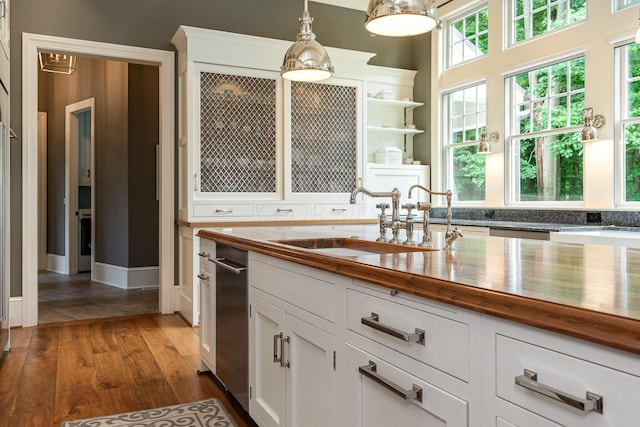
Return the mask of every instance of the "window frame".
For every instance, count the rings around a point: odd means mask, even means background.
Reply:
[[[444,26],[446,50],[444,57],[444,69],[447,70],[475,61],[488,55],[489,49],[485,54],[473,57],[473,58],[461,61],[454,64],[451,63],[452,57],[451,53],[452,51],[452,30],[453,24],[470,16],[475,14],[476,16],[482,9],[487,9],[488,20],[490,20],[488,13],[488,0],[484,0],[470,8],[466,8],[446,20]],[[486,31],[487,36],[489,39],[489,26]],[[476,39],[480,33],[476,33],[475,35]],[[462,40],[466,40],[466,36],[465,38]]]

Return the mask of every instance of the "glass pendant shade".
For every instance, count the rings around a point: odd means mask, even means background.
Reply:
[[[367,17],[365,23],[365,28],[372,33],[378,35],[394,37],[402,37],[422,34],[430,31],[436,27],[440,27],[441,21],[436,17],[435,12],[434,0],[370,0],[367,12]]]
[[[52,53],[39,52],[39,57],[40,67],[42,71],[65,74],[72,74],[76,69],[77,57],[72,55]]]
[[[301,25],[300,32],[297,36],[296,40],[286,52],[281,70],[282,77],[289,80],[302,81],[317,81],[327,79],[331,77],[334,71],[330,58],[326,51],[319,42],[315,40],[316,36],[312,31],[311,25],[313,20],[310,15],[307,9],[307,0],[305,0],[304,12],[300,20]]]

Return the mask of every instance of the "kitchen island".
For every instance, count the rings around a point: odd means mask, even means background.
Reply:
[[[379,228],[369,225],[316,225],[312,226],[218,227],[199,231],[202,244],[222,243],[249,251],[250,412],[259,425],[317,425],[308,421],[323,416],[324,425],[364,426],[401,425],[502,426],[589,426],[634,425],[634,398],[640,390],[640,250],[474,235],[455,240],[452,251],[439,250],[444,246],[442,233],[433,233],[435,251],[374,243]],[[350,243],[347,251],[314,249],[313,242]]]
[[[377,226],[346,225],[341,226],[267,227],[232,227],[201,230],[198,236],[245,249],[377,284],[399,291],[573,336],[605,345],[640,354],[640,250],[596,245],[562,244],[532,240],[470,235],[456,241],[452,251],[442,250],[340,257],[279,243],[283,240],[320,237],[344,237],[357,236],[365,240],[375,240],[378,234]],[[442,233],[433,233],[436,248],[443,248]]]

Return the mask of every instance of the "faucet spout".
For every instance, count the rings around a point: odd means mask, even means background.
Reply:
[[[356,204],[356,197],[360,192],[370,197],[389,197],[395,200],[395,198],[400,199],[400,193],[396,187],[390,192],[374,192],[364,187],[356,187],[351,193],[350,200],[350,204]]]

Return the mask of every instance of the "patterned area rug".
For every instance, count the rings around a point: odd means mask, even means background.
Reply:
[[[186,426],[193,426],[197,427],[212,426],[218,427],[237,426],[220,401],[216,399],[211,399],[202,401],[176,405],[160,408],[81,420],[63,422],[62,427],[144,427],[153,426],[157,427]]]

